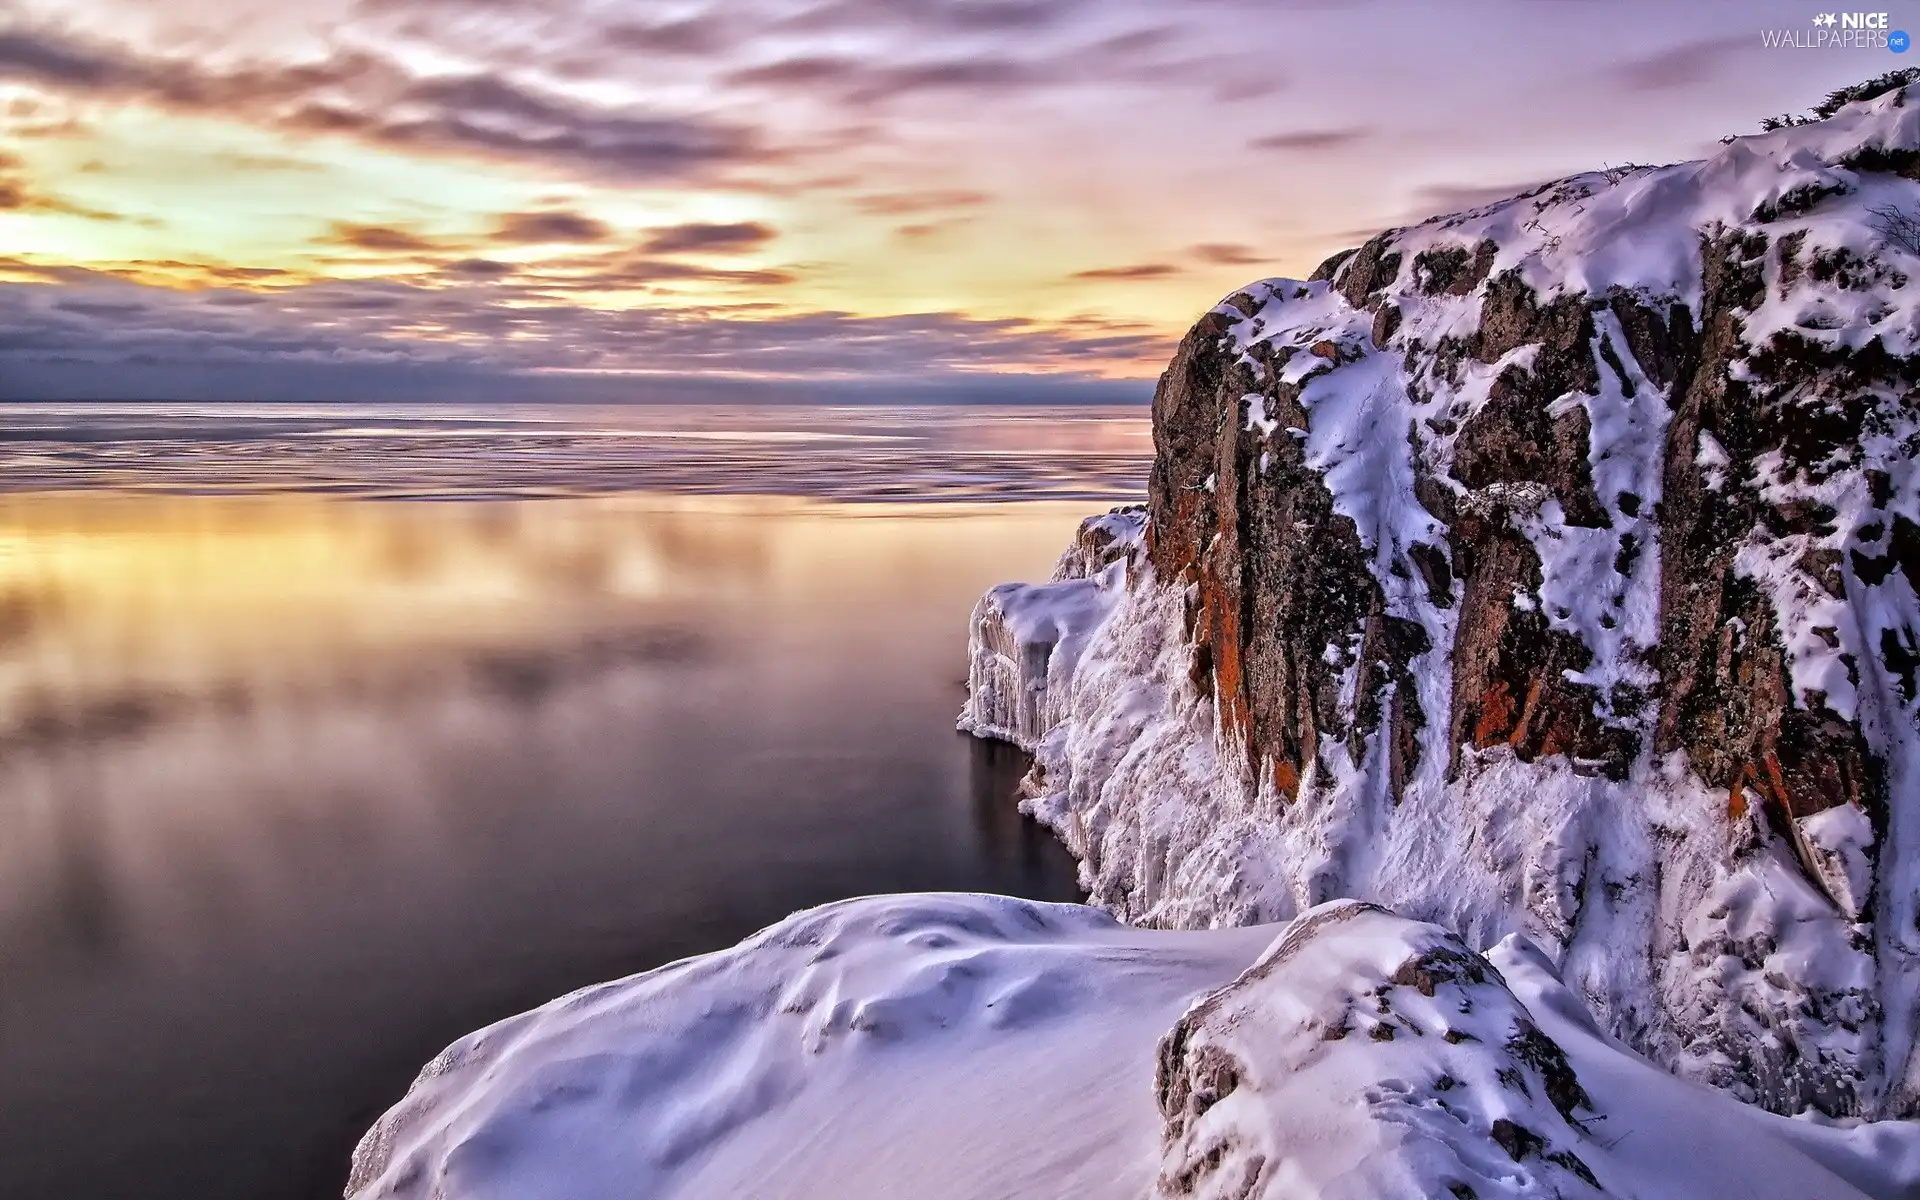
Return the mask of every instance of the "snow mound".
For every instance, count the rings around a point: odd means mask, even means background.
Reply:
[[[1444,930],[1350,901],[1315,908],[1288,926],[1189,932],[1128,930],[1095,909],[986,896],[929,894],[852,900],[796,914],[733,948],[578,992],[460,1040],[427,1066],[407,1096],[368,1133],[355,1153],[350,1200],[586,1200],[747,1196],[760,1200],[1052,1200],[1135,1200],[1152,1195],[1235,1200],[1612,1195],[1658,1200],[1733,1194],[1758,1200],[1891,1200],[1920,1193],[1920,1124],[1827,1127],[1779,1118],[1664,1074],[1604,1035],[1537,948],[1513,938],[1484,958]]]
[[[404,1100],[378,1122],[357,1148],[348,1195],[359,1200],[601,1200],[609,1196],[798,1198],[1142,1196],[1151,1185],[1156,1124],[1151,1092],[1153,1043],[1194,997],[1236,976],[1273,936],[1269,929],[1202,935],[1130,931],[1096,909],[987,896],[930,894],[852,900],[800,913],[730,949],[573,994],[459,1040],[426,1067]]]
[[[1168,1150],[1159,1181],[1160,1195],[1245,1198],[1599,1195],[1581,1118],[1594,1115],[1572,1066],[1485,961],[1437,926],[1408,922],[1372,906],[1344,900],[1305,913],[1242,978],[1193,1007],[1161,1045],[1158,1095],[1167,1123]]]

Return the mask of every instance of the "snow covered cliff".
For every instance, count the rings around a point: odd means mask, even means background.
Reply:
[[[1267,279],[1217,305],[1184,338],[1154,398],[1156,456],[1145,535],[1079,621],[1047,626],[1048,649],[1031,662],[1004,597],[975,613],[975,694],[961,725],[1025,743],[1037,756],[1028,804],[1080,857],[1093,900],[1129,922],[1185,928],[1282,920],[1335,897],[1361,897],[1455,931],[1477,948],[1519,932],[1538,943],[1610,1031],[1670,1069],[1780,1112],[1905,1116],[1920,1107],[1920,704],[1920,245],[1903,222],[1920,216],[1920,86],[1850,106],[1828,120],[1736,140],[1705,161],[1581,174],[1496,204],[1385,233],[1301,280]]]

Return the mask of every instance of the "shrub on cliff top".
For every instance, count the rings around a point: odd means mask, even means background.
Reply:
[[[1807,113],[1796,115],[1782,114],[1765,118],[1759,123],[1763,132],[1807,124],[1834,116],[1847,104],[1872,99],[1920,80],[1920,68],[1900,68],[1848,86],[1833,90]],[[1734,136],[1730,135],[1722,141],[1732,141]]]

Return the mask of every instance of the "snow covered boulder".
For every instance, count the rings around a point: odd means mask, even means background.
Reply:
[[[1384,1200],[1438,1196],[1598,1196],[1601,1188],[1586,1161],[1592,1105],[1563,1050],[1539,1028],[1488,962],[1437,926],[1403,920],[1373,906],[1345,900],[1303,914],[1242,978],[1193,1006],[1161,1044],[1157,1094],[1167,1127],[1159,1196],[1219,1200],[1284,1200],[1304,1196]]]
[[[1114,507],[1106,513],[1085,519],[1078,528],[1073,542],[1059,559],[1051,576],[1052,581],[1095,577],[1112,564],[1132,557],[1142,546],[1146,521],[1146,505],[1134,504]]]

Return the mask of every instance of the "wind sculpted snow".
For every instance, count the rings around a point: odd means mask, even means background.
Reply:
[[[1333,1200],[1442,1196],[1633,1196],[1645,1200],[1735,1194],[1755,1200],[1894,1198],[1920,1178],[1920,1126],[1882,1125],[1835,1132],[1784,1120],[1661,1074],[1603,1035],[1540,953],[1516,940],[1485,959],[1445,930],[1346,902],[1311,910],[1289,926],[1184,932],[1126,929],[1095,909],[975,895],[931,895],[853,900],[798,914],[733,948],[578,993],[465,1038],[437,1058],[359,1146],[349,1193],[353,1200],[583,1200],[749,1196],[762,1200],[1246,1197]]]
[[[426,1068],[407,1097],[366,1136],[357,1153],[349,1196],[460,1200],[603,1200],[608,1196],[822,1200],[1145,1195],[1153,1180],[1158,1124],[1151,1088],[1155,1042],[1195,996],[1235,977],[1272,937],[1271,929],[1195,935],[1129,930],[1095,909],[988,896],[935,894],[851,900],[798,914],[731,949],[581,992],[462,1039]]]

